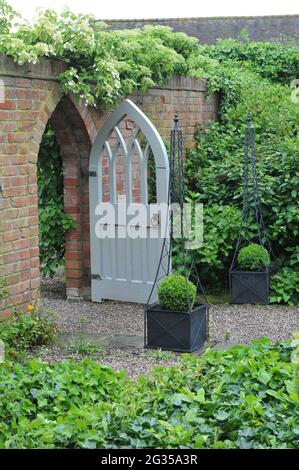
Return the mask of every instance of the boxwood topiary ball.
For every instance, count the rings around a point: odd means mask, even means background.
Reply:
[[[258,271],[262,270],[270,265],[270,257],[268,252],[265,248],[255,243],[254,243],[242,248],[239,253],[237,260],[240,268],[251,271],[258,270]]]
[[[162,308],[166,310],[180,311],[184,311],[189,310],[188,296],[190,303],[190,309],[192,309],[195,301],[196,291],[196,287],[191,281],[187,280],[183,275],[177,274],[172,274],[161,281],[161,282],[158,288],[158,293],[159,303]],[[187,285],[188,287],[188,295],[187,292]]]

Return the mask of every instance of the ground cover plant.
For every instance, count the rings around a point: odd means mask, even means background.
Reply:
[[[291,268],[285,267],[271,279],[271,297],[270,299],[272,303],[281,304],[287,304],[293,306],[299,306],[299,271]]]
[[[0,340],[2,340],[5,346],[6,355],[16,358],[21,358],[27,350],[32,349],[38,346],[45,345],[53,343],[56,338],[58,332],[58,328],[54,320],[54,314],[48,313],[41,314],[36,306],[29,304],[27,310],[14,308],[9,317],[0,317]]]
[[[88,360],[78,363],[67,361],[50,365],[34,361],[23,364],[7,363],[0,367],[0,447],[5,448],[70,447],[139,448],[299,448],[299,400],[296,385],[299,378],[295,368],[297,362],[291,360],[295,353],[295,344],[287,343],[272,344],[268,339],[253,342],[250,347],[239,346],[227,351],[208,351],[201,357],[194,355],[185,355],[182,365],[171,368],[158,368],[147,377],[140,377],[136,383],[130,381],[124,373],[115,371]]]

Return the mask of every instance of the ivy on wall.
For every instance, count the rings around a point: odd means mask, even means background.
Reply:
[[[50,126],[48,126],[44,134],[41,145],[39,154],[37,171],[38,179],[39,222],[39,231],[40,237],[39,242],[40,252],[41,270],[43,274],[53,276],[58,268],[64,264],[65,239],[65,232],[70,228],[75,228],[76,224],[74,220],[64,212],[63,189],[63,173],[60,149],[54,134]]]

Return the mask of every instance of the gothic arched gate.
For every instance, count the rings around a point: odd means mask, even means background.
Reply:
[[[166,221],[161,220],[161,215],[167,219],[167,212],[158,212],[158,205],[168,203],[169,164],[166,149],[160,136],[153,124],[135,104],[129,100],[125,100],[108,118],[99,132],[93,144],[90,157],[89,178],[90,227],[91,239],[91,279],[92,301],[99,302],[103,299],[110,299],[146,303],[154,281],[159,262],[163,240],[161,228]],[[131,216],[138,214],[144,214],[143,222]],[[154,195],[149,196],[149,186],[155,186]],[[135,236],[142,229],[143,237]]]

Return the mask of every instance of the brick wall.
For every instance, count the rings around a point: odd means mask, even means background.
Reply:
[[[198,38],[199,42],[205,44],[214,44],[218,38],[238,38],[241,32],[245,30],[252,41],[290,41],[299,42],[299,15],[278,15],[276,16],[233,17],[172,18],[164,19],[116,20],[103,20],[108,24],[111,29],[124,29],[141,28],[148,24],[170,26],[175,32],[184,32],[190,36]]]
[[[206,85],[205,81],[187,77],[173,77],[167,84],[162,87],[158,87],[151,89],[145,94],[137,94],[133,99],[136,103],[154,123],[164,140],[169,141],[170,132],[172,125],[172,120],[175,113],[179,112],[180,124],[183,132],[185,145],[191,145],[194,141],[194,129],[196,124],[200,123],[204,126],[212,120],[217,119],[217,113],[218,107],[216,95],[206,96]]]
[[[63,159],[64,179],[64,195],[65,211],[77,220],[78,228],[67,231],[66,238],[66,271],[67,293],[69,297],[88,297],[90,288],[89,213],[88,176],[89,156],[92,143],[108,114],[79,105],[74,96],[63,96],[57,82],[57,75],[66,69],[61,61],[43,61],[33,66],[18,66],[6,57],[0,57],[0,79],[5,83],[5,99],[0,104],[0,183],[3,189],[0,199],[0,277],[4,277],[9,294],[8,298],[0,304],[0,311],[9,312],[9,305],[24,305],[37,299],[40,282],[38,239],[39,234],[38,225],[37,186],[36,165],[41,141],[46,125],[50,121],[60,146]],[[217,118],[217,96],[207,97],[205,93],[205,81],[186,78],[172,78],[166,86],[151,89],[145,94],[136,93],[131,98],[152,120],[165,140],[168,141],[174,113],[179,113],[186,144],[192,145],[195,124],[199,122],[204,126],[208,125],[210,120]],[[121,189],[123,183],[123,172],[120,164],[117,183]]]

